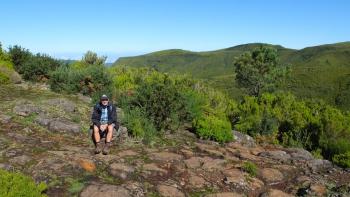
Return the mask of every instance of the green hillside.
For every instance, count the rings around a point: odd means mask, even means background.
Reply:
[[[291,79],[288,80],[285,89],[292,91],[296,95],[303,98],[320,98],[343,109],[350,109],[350,100],[345,98],[350,98],[350,41],[340,43],[309,47],[299,50],[285,48],[279,45],[272,45],[260,43],[247,44],[214,51],[202,52],[195,52],[177,49],[166,50],[133,57],[124,57],[120,58],[115,62],[114,66],[127,65],[127,66],[140,67],[146,66],[155,68],[163,72],[186,73],[200,79],[206,80],[215,87],[224,90],[235,98],[239,98],[242,94],[235,84],[234,77],[234,67],[233,62],[234,58],[245,52],[262,45],[267,45],[276,48],[283,64],[291,64],[293,69]]]

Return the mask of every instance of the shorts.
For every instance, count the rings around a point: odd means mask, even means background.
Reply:
[[[106,138],[107,134],[107,130],[103,131],[99,130],[100,139],[101,138]],[[115,125],[114,123],[110,124],[114,126],[113,127],[114,129]]]

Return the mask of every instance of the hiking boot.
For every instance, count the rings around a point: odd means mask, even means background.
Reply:
[[[101,153],[102,149],[102,144],[103,143],[100,142],[96,143],[95,154],[97,154]]]
[[[110,149],[109,151],[111,144],[111,142],[107,142],[105,145],[103,151],[101,152],[105,155],[109,154]]]

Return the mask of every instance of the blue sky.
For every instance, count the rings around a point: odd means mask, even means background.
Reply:
[[[344,0],[215,0],[87,0],[31,0],[0,0],[0,41],[5,46],[18,44],[35,52],[43,52],[59,58],[79,59],[85,51],[92,50],[109,57],[108,61],[113,61],[120,56],[136,55],[159,50],[177,48],[196,51],[203,51],[219,49],[252,42],[262,42],[282,45],[291,48],[301,48],[316,45],[350,40],[350,1]]]

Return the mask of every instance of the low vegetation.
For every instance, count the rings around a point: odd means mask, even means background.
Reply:
[[[37,185],[31,178],[24,175],[20,173],[16,173],[10,172],[0,169],[0,193],[2,196],[11,197],[27,196],[44,197],[47,195],[43,194],[47,187],[45,183],[41,183]]]
[[[16,45],[9,48],[8,54],[12,61],[15,69],[18,73],[22,75],[22,77],[26,80],[38,82],[44,82],[48,80],[50,73],[60,66],[61,62],[45,54],[36,53],[38,54],[33,54],[28,50]]]
[[[150,128],[156,134],[160,135],[166,131],[176,131],[179,127],[185,123],[191,123],[197,135],[202,138],[216,140],[220,142],[225,142],[232,139],[231,126],[227,115],[229,105],[225,96],[213,89],[204,86],[200,82],[189,79],[185,76],[179,75],[170,75],[162,73],[150,68],[143,68],[139,69],[123,67],[116,67],[111,70],[114,76],[114,84],[120,105],[126,112],[126,123],[134,136],[141,137],[146,135],[148,130],[141,131],[140,127]]]
[[[244,162],[242,166],[242,169],[246,172],[252,177],[256,177],[258,172],[258,170],[257,166],[253,163],[249,161],[245,162]]]
[[[13,63],[10,56],[6,51],[2,49],[1,42],[0,45],[0,84],[3,84],[16,83],[21,80],[19,75],[15,72],[14,68]]]
[[[350,114],[335,108],[320,101],[307,100],[303,101],[298,99],[290,93],[265,93],[260,98],[247,96],[243,100],[237,107],[236,113],[233,118],[237,121],[233,124],[234,128],[253,136],[269,135],[285,146],[302,147],[310,151],[317,151],[325,158],[334,161],[343,165],[350,161],[347,153],[350,149],[350,142],[347,140],[350,136]]]

